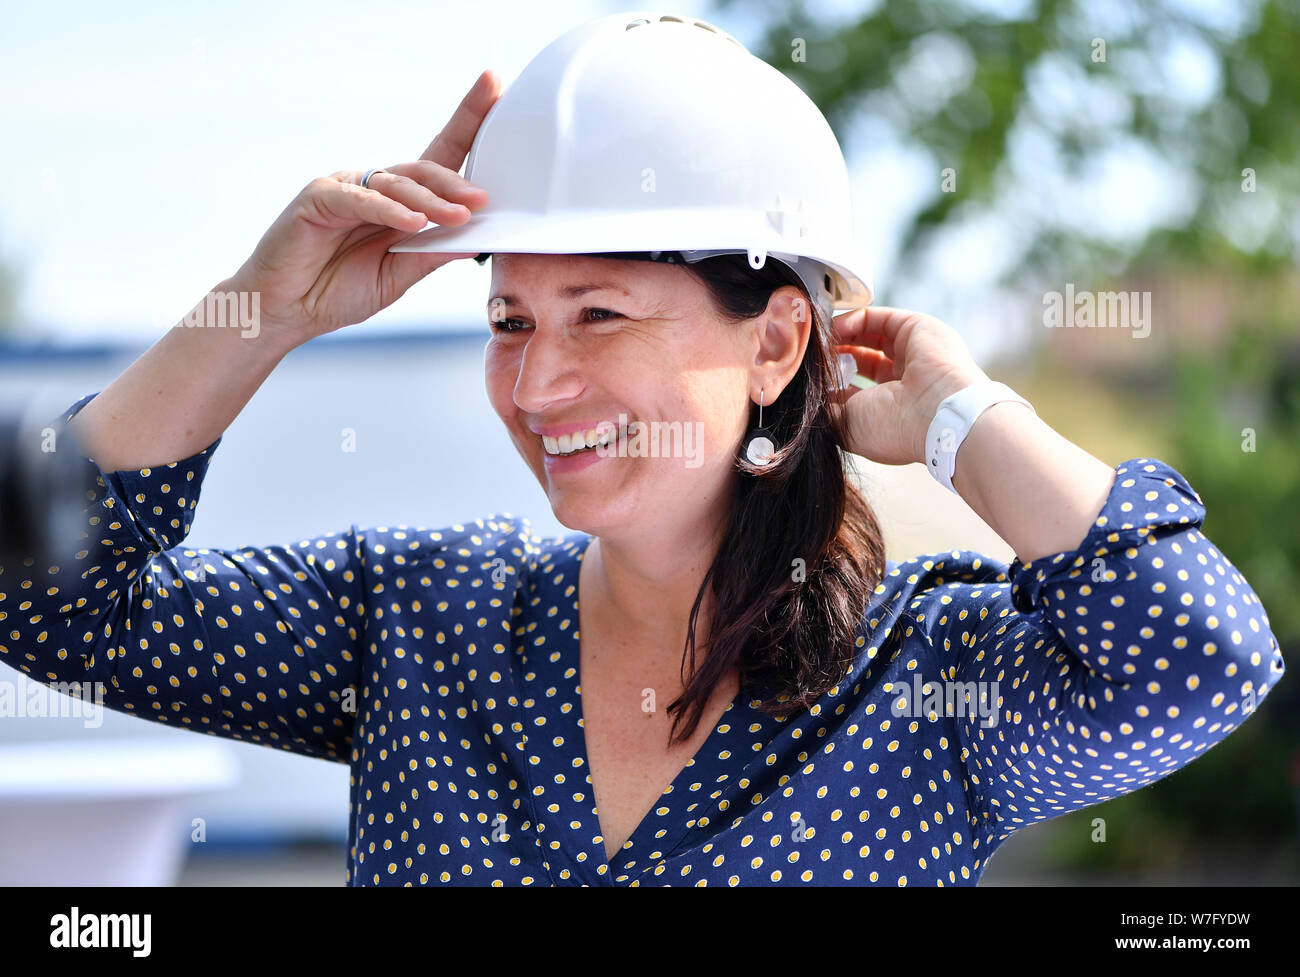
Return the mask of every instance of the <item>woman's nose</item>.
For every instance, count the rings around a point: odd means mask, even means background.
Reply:
[[[519,360],[519,369],[514,390],[514,401],[521,410],[531,413],[539,413],[554,403],[571,399],[583,390],[582,374],[584,367],[576,349],[563,329],[558,327],[534,326]]]

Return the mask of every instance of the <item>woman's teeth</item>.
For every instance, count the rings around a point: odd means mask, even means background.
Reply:
[[[589,429],[585,433],[581,432],[556,437],[542,436],[545,451],[552,455],[567,455],[609,444],[616,440],[623,432],[621,431]]]

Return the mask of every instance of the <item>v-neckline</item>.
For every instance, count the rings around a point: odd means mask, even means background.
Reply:
[[[606,858],[604,830],[601,824],[586,735],[581,675],[581,632],[580,581],[581,565],[595,537],[587,536],[585,541],[580,539],[573,556],[568,557],[574,572],[572,605],[575,623],[572,638],[576,720],[579,754],[586,771],[586,781],[591,791],[592,813],[596,820],[598,836],[589,846],[598,856],[608,878],[620,868],[615,862],[626,856],[635,854],[649,842],[642,835],[654,829],[652,819],[659,808],[677,799],[685,779],[705,760],[717,753],[719,740],[735,728],[736,718],[748,703],[743,687],[739,689],[699,747],[664,787],[612,858]],[[661,857],[671,852],[690,829],[684,816],[666,843],[648,850],[660,852]]]

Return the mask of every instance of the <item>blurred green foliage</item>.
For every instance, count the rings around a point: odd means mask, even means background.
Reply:
[[[986,214],[1012,216],[1022,248],[997,284],[1113,278],[1157,268],[1194,281],[1202,270],[1231,274],[1238,293],[1272,295],[1271,302],[1231,302],[1215,342],[1173,344],[1167,360],[1095,377],[1099,389],[1144,398],[1143,421],[1159,427],[1168,460],[1201,495],[1208,513],[1202,529],[1256,590],[1292,671],[1300,652],[1300,349],[1295,262],[1300,206],[1300,2],[1279,0],[1196,6],[1162,0],[1030,0],[1012,16],[975,3],[885,0],[849,14],[800,0],[745,3],[745,13],[762,19],[761,41],[750,50],[792,78],[820,107],[845,145],[851,128],[868,121],[933,161],[915,177],[932,190],[903,230],[896,266],[912,269],[929,246],[959,223]],[[1272,690],[1256,716],[1185,769],[1140,791],[1059,819],[1045,868],[1132,876],[1212,861],[1208,852],[1250,845],[1299,875],[1300,684],[1293,677]],[[1183,206],[1136,233],[1121,234],[1040,189],[1101,171],[1107,154],[1117,149],[1157,158],[1178,178]],[[1095,816],[1107,821],[1107,844],[1090,840]],[[956,175],[955,192],[940,192],[945,167]],[[1088,365],[1057,363],[1058,371],[1087,369]]]
[[[926,151],[935,165],[919,176],[934,192],[904,230],[898,265],[905,268],[956,217],[973,218],[983,210],[1001,213],[1034,194],[1045,178],[1074,178],[1097,172],[1107,155],[1118,148],[1143,151],[1174,167],[1187,191],[1186,205],[1177,218],[1132,241],[1066,206],[1016,211],[1025,250],[1009,279],[1034,271],[1053,279],[1098,262],[1114,270],[1149,246],[1160,254],[1180,254],[1262,270],[1291,262],[1299,232],[1300,170],[1295,165],[1300,147],[1300,3],[1293,0],[1194,5],[1162,0],[1031,0],[1012,17],[985,4],[944,0],[895,0],[863,4],[861,15],[828,14],[822,5],[801,0],[746,0],[743,11],[762,20],[762,38],[750,50],[792,78],[821,109],[844,144],[851,123],[871,119],[888,127],[905,147]],[[956,192],[941,192],[941,170],[955,170]],[[1255,190],[1243,193],[1244,170],[1253,174]],[[1189,75],[1205,81],[1203,93],[1185,83]],[[734,0],[716,0],[722,12],[736,5]]]

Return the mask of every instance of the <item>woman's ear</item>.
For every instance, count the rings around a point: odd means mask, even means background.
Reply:
[[[785,285],[775,290],[770,297],[767,308],[754,321],[756,348],[754,366],[762,378],[757,383],[769,391],[768,403],[775,399],[777,392],[784,389],[796,373],[805,354],[814,318],[810,302],[801,290],[792,285]]]

